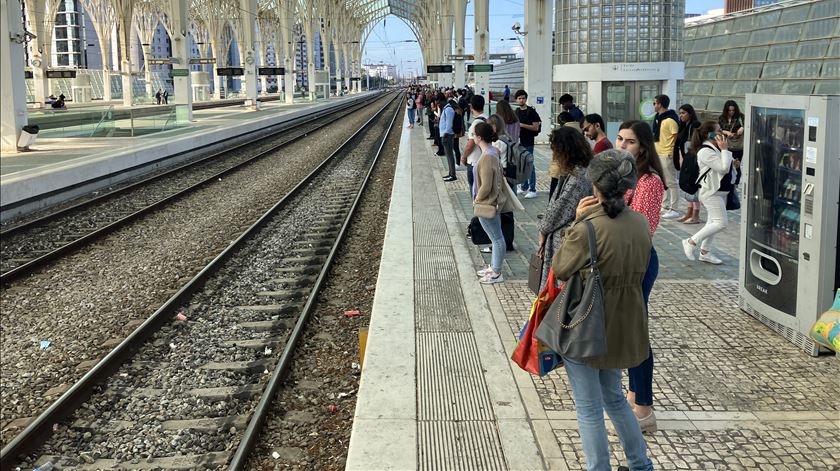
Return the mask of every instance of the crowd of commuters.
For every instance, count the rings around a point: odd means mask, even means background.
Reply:
[[[642,434],[657,431],[653,392],[654,356],[648,337],[648,303],[659,269],[659,259],[652,240],[662,218],[689,224],[700,224],[701,205],[707,209],[706,225],[681,243],[686,257],[712,264],[723,263],[713,252],[712,239],[728,226],[726,199],[737,183],[743,148],[744,119],[736,102],[728,101],[719,120],[701,122],[692,106],[686,103],[673,112],[668,95],[657,95],[654,100],[656,115],[651,123],[631,120],[621,123],[613,145],[600,114],[584,114],[568,94],[559,99],[563,109],[549,137],[551,156],[548,173],[551,179],[545,211],[539,216],[537,253],[544,259],[541,284],[553,283],[557,285],[590,266],[586,225],[576,223],[589,220],[595,229],[598,260],[604,291],[607,355],[584,361],[563,357],[572,390],[588,470],[609,469],[609,449],[603,413],[606,409],[620,438],[630,469],[653,469]],[[413,127],[413,110],[425,105],[428,109],[430,136],[440,148],[438,154],[447,156],[449,171],[443,181],[457,181],[456,170],[465,166],[471,194],[476,205],[497,206],[495,217],[478,217],[493,246],[490,265],[477,271],[481,283],[503,283],[502,266],[506,250],[499,214],[511,210],[516,194],[530,199],[537,196],[535,171],[525,183],[508,192],[503,175],[507,150],[517,144],[533,153],[535,139],[543,128],[539,113],[527,104],[528,93],[520,89],[514,93],[511,105],[507,88],[493,115],[486,116],[484,98],[467,90],[416,89],[408,92],[409,127]],[[699,169],[695,192],[681,191],[678,174],[693,161]],[[457,137],[453,119],[466,127],[464,152],[456,159]],[[625,395],[621,383],[621,369],[628,369],[629,384]],[[681,199],[686,200],[686,212],[680,211]],[[555,279],[549,279],[549,268],[554,270]]]

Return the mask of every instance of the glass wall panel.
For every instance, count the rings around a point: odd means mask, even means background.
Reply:
[[[763,64],[742,64],[739,69],[737,76],[738,79],[758,79],[761,75]]]
[[[758,29],[778,25],[781,12],[780,10],[773,10],[771,11],[765,12],[751,16],[750,15],[752,29]]]
[[[748,93],[752,93],[755,91],[756,81],[738,81],[734,83],[733,90],[733,94],[738,95],[744,95]]]
[[[812,6],[808,4],[786,8],[782,14],[780,24],[784,25],[788,25],[792,23],[800,22],[804,21],[808,18],[811,7]]]
[[[785,61],[796,58],[795,53],[797,48],[797,44],[791,44],[777,45],[770,48],[768,56],[768,61]]]
[[[826,78],[840,78],[840,61],[832,59],[826,59],[823,64],[821,73],[821,77]]]
[[[840,28],[840,22],[835,19],[824,19],[826,20],[821,20],[810,22],[805,32],[804,39],[812,39],[836,36],[838,28]]]
[[[769,47],[752,47],[747,49],[744,58],[744,62],[764,62],[768,56]]]
[[[836,38],[831,40],[828,52],[827,57],[840,58],[840,38]]]
[[[779,43],[784,42],[794,41],[798,39],[801,35],[803,27],[803,24],[791,24],[787,25],[778,27],[775,38],[775,42]]]
[[[814,94],[827,94],[840,95],[840,80],[821,80],[816,83]]]
[[[770,80],[765,81],[759,81],[756,88],[756,93],[761,93],[778,94],[782,93],[784,82],[779,80],[774,81]]]
[[[834,1],[827,1],[814,4],[811,10],[810,19],[814,19],[836,17],[840,16],[840,2]]]
[[[708,104],[706,109],[717,111],[722,110],[726,101],[731,98],[727,96],[713,96],[709,98]]]
[[[729,49],[725,51],[723,56],[722,63],[727,64],[739,64],[744,54],[744,48],[735,48],[733,49]]]
[[[739,65],[723,65],[719,67],[717,77],[718,79],[731,80],[736,78],[739,69]]]
[[[789,81],[785,81],[783,87],[783,93],[787,94],[802,95],[808,95],[812,94],[814,87],[814,82],[810,80],[791,80]]]
[[[762,78],[775,78],[782,77],[786,75],[789,67],[787,63],[768,63],[764,65],[762,73]]]
[[[749,43],[755,45],[767,44],[772,43],[773,38],[775,34],[775,28],[770,28],[766,29],[756,30],[751,33]]]
[[[815,78],[819,76],[821,66],[821,62],[814,62],[810,61],[808,62],[798,62],[790,64],[788,74],[787,76],[791,78]]]
[[[825,58],[829,43],[829,40],[820,40],[818,41],[806,42],[800,43],[796,56],[798,59],[815,58]]]

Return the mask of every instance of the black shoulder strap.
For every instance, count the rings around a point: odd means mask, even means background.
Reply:
[[[598,269],[597,249],[595,235],[594,227],[590,220],[583,221],[586,223],[587,227],[591,265],[593,271],[597,271]]]

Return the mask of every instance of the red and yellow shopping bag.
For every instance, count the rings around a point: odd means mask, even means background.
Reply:
[[[554,282],[547,282],[532,305],[529,319],[523,327],[520,333],[518,343],[512,355],[512,360],[522,369],[532,374],[542,377],[554,369],[563,365],[560,356],[541,343],[534,335],[540,323],[554,300],[562,290],[562,286],[556,287]],[[549,271],[548,280],[554,280],[553,266]]]

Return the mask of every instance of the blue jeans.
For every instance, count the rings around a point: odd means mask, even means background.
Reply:
[[[506,243],[503,235],[501,223],[500,213],[497,212],[496,216],[491,219],[487,219],[479,217],[479,221],[482,227],[487,234],[491,241],[492,245],[491,268],[496,273],[501,273],[503,260],[506,254]]]
[[[625,398],[621,386],[622,374],[620,369],[597,369],[563,356],[565,366],[572,389],[580,435],[589,471],[611,471],[608,439],[603,411],[606,410],[619,436],[626,458],[628,467],[632,470],[653,470],[653,465],[647,454],[645,442],[637,419]]]
[[[524,191],[536,192],[536,166],[534,166],[528,181],[521,185],[521,189]],[[533,155],[534,150],[534,146],[533,145],[529,146],[522,146]]]
[[[409,125],[413,125],[415,120],[415,111],[417,110],[409,108],[407,111],[408,113],[408,117]]]
[[[635,404],[642,406],[653,406],[653,391],[652,393],[654,357],[651,348],[648,358],[636,367],[628,369],[629,381],[629,390],[635,393]],[[659,262],[656,250],[652,247],[649,263],[642,284],[643,294],[647,314],[649,297],[658,274]]]

